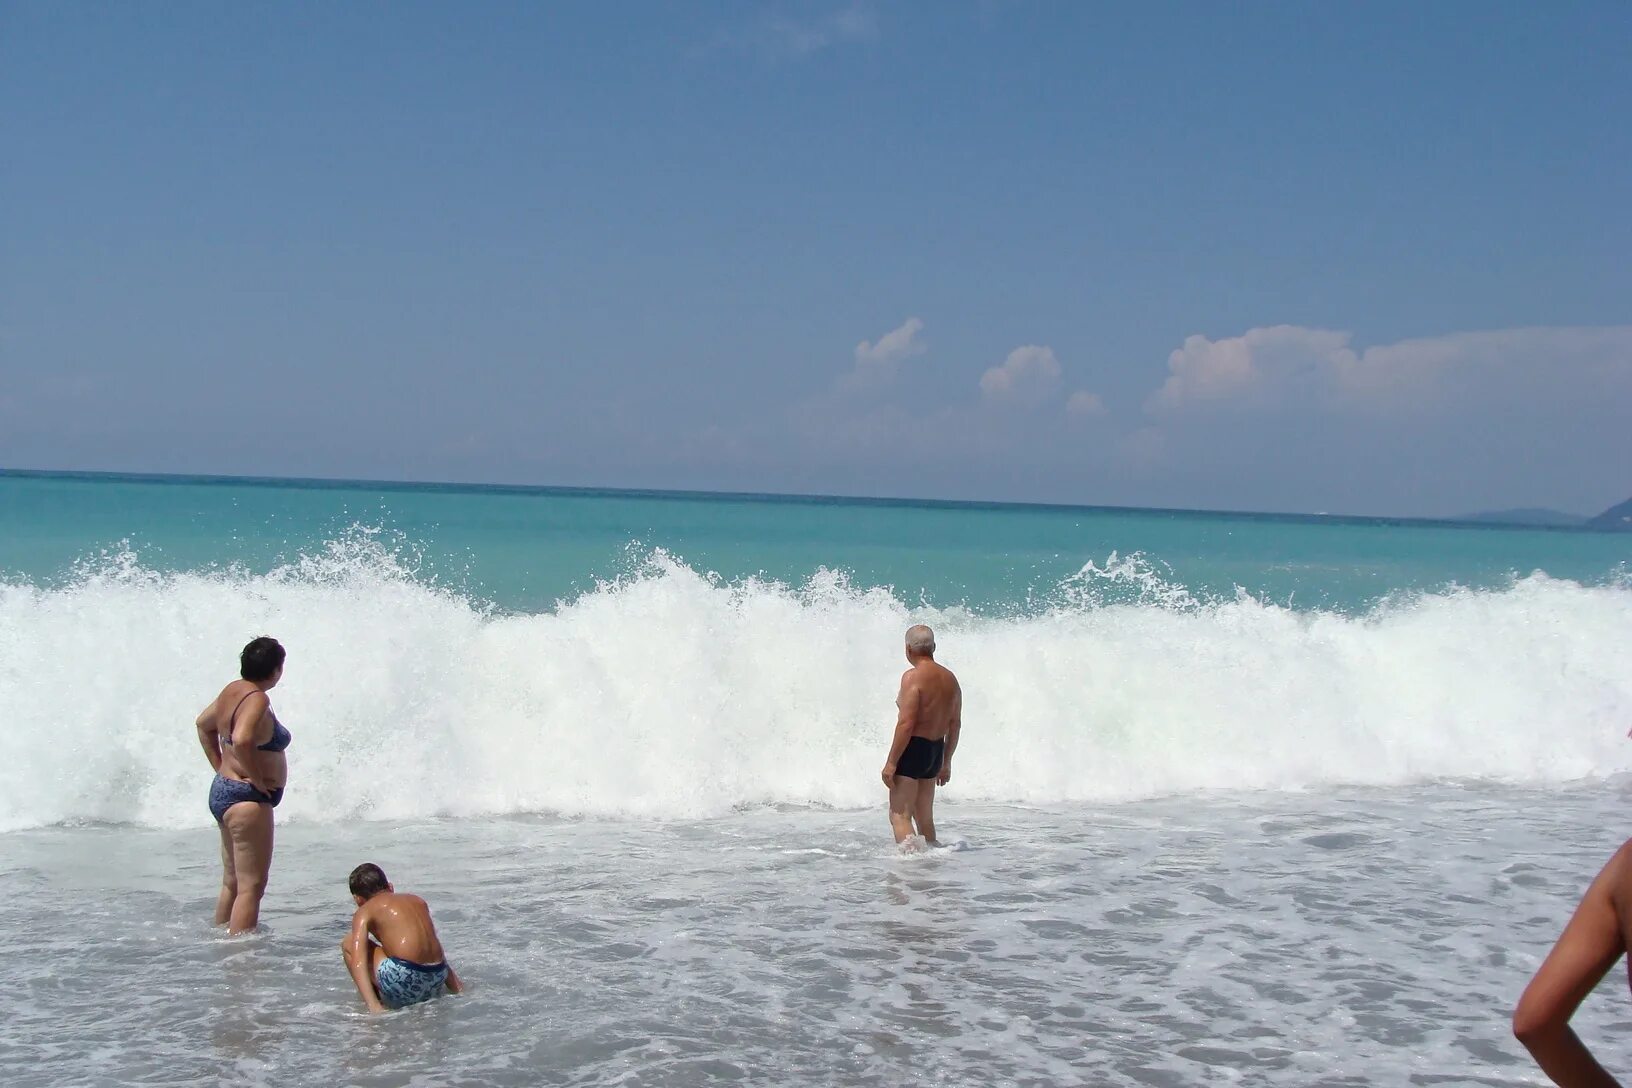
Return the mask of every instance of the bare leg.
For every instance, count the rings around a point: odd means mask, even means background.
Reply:
[[[236,891],[228,923],[228,935],[253,930],[258,923],[259,906],[267,883],[273,850],[273,812],[271,806],[255,802],[240,802],[231,806],[225,813],[224,822],[230,838],[236,882]]]
[[[898,775],[893,780],[889,797],[889,816],[895,842],[901,843],[911,838],[914,832],[913,827],[912,816],[921,784],[920,780]]]
[[[938,846],[933,817],[933,808],[936,785],[935,779],[927,779],[920,782],[913,811],[918,834],[923,837],[929,846]]]
[[[367,960],[367,975],[376,997],[378,997],[377,982],[379,964],[387,956],[382,947],[370,941],[364,945]],[[349,975],[353,962],[353,944],[349,934],[340,944],[343,959]]]
[[[221,854],[223,871],[222,884],[218,897],[213,919],[213,924],[218,926],[226,924],[229,920],[233,904],[237,894],[237,883],[233,855],[232,840],[226,827],[223,823],[219,828],[221,843]]]

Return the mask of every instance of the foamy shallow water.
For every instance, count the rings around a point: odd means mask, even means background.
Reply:
[[[882,812],[773,809],[684,823],[518,819],[284,826],[262,935],[228,942],[206,926],[216,875],[214,831],[54,829],[0,835],[0,932],[7,934],[7,986],[0,989],[0,1080],[13,1087],[73,1084],[660,1085],[765,1084],[1124,1085],[1544,1084],[1507,1032],[1510,1007],[1593,873],[1627,832],[1621,817],[1632,787],[1619,781],[1545,790],[1481,786],[1217,795],[1115,805],[1036,809],[948,804],[941,815],[952,849],[903,858],[887,845]],[[470,995],[375,1019],[363,1015],[336,950],[350,916],[344,874],[365,858],[429,900]],[[1632,1068],[1632,1004],[1616,971],[1577,1020],[1610,1068]]]

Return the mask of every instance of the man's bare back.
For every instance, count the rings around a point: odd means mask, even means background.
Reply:
[[[932,741],[945,741],[961,708],[961,689],[955,676],[950,670],[931,659],[924,659],[904,673],[897,705],[900,709],[904,700],[917,700],[912,736]]]
[[[937,845],[933,821],[934,789],[951,781],[951,760],[958,743],[961,726],[961,689],[954,674],[933,660],[935,644],[932,630],[919,624],[907,631],[906,652],[911,668],[903,675],[897,699],[898,719],[881,779],[890,792],[890,818],[895,841],[904,843],[917,831],[929,845]]]

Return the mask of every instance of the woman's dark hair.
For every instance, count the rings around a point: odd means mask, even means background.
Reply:
[[[270,679],[285,662],[286,650],[274,638],[263,636],[250,641],[242,650],[240,658],[241,667],[240,672],[242,679],[257,682]]]
[[[350,874],[348,883],[351,894],[364,900],[368,899],[387,890],[389,883],[382,869],[374,863],[365,863],[356,867]]]

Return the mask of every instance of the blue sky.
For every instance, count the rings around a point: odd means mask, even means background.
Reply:
[[[995,3],[966,4],[428,5],[0,5],[0,466],[785,491],[1400,514],[1539,504],[1592,513],[1632,493],[1632,92],[1625,74],[1632,10],[1624,4],[1131,5]]]

